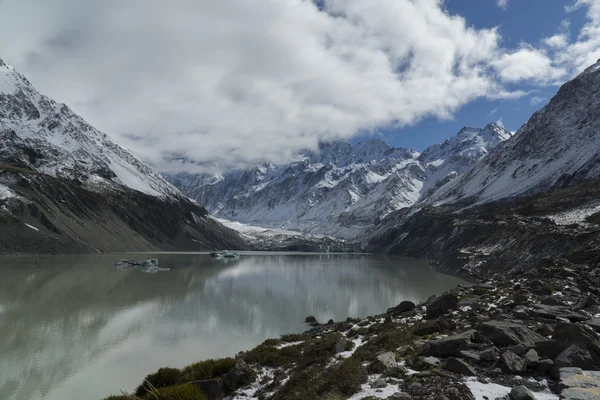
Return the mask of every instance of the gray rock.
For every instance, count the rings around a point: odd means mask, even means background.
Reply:
[[[435,357],[425,357],[424,359],[423,357],[423,362],[431,366],[438,366],[442,364],[442,362],[439,358]]]
[[[548,337],[549,336],[553,334],[554,330],[550,325],[546,324],[542,324],[537,330],[537,334],[538,332],[540,335]]]
[[[560,343],[555,340],[547,339],[536,344],[535,349],[538,354],[541,358],[546,358],[553,359],[555,358],[566,349],[566,345]]]
[[[588,320],[583,322],[584,324],[590,326],[595,332],[600,333],[600,318],[594,318],[590,320]]]
[[[477,298],[464,298],[466,299],[462,299],[459,303],[459,307],[463,307],[467,306],[473,308],[473,309],[478,307],[479,301]]]
[[[413,327],[413,331],[417,336],[426,335],[440,332],[453,330],[456,329],[456,323],[449,319],[441,317],[435,320],[427,321],[423,321]]]
[[[464,350],[459,352],[460,357],[470,362],[473,362],[478,363],[481,361],[480,356],[479,354],[473,351],[468,350]]]
[[[554,297],[550,296],[547,296],[543,298],[542,299],[540,302],[542,305],[559,306],[566,306],[565,304]]]
[[[557,325],[553,338],[553,339],[562,344],[566,347],[574,344],[581,348],[590,352],[594,363],[594,368],[600,368],[600,343],[595,332],[589,331],[586,325],[578,324],[561,324],[563,323]]]
[[[480,355],[480,359],[484,361],[488,361],[493,362],[499,359],[500,355],[500,351],[495,347],[493,347],[483,351]]]
[[[317,321],[315,317],[313,316],[309,316],[305,318],[305,323],[316,323]]]
[[[349,341],[344,339],[340,339],[333,345],[331,350],[334,355],[345,351]]]
[[[473,367],[464,361],[453,357],[449,357],[443,365],[443,369],[452,372],[463,375],[470,376],[475,376],[476,372]]]
[[[539,356],[536,350],[534,349],[530,349],[525,355],[524,357],[526,361],[528,366],[531,368],[535,368],[538,366],[539,362]]]
[[[387,386],[386,380],[380,379],[371,383],[371,388],[383,388]]]
[[[523,356],[526,352],[527,351],[525,347],[524,346],[519,344],[520,345],[511,346],[504,349],[503,350],[511,351],[512,352],[520,356]]]
[[[505,352],[501,354],[500,359],[501,363],[505,366],[507,370],[513,373],[523,373],[527,371],[527,363],[524,359],[509,351],[505,351]]]
[[[563,318],[568,320],[571,322],[580,322],[589,319],[586,315],[570,310],[568,307],[552,305],[536,304],[531,308],[530,315],[541,318],[552,319],[556,319]]]
[[[564,367],[572,367],[584,369],[593,369],[593,362],[592,357],[589,351],[582,349],[576,345],[571,345],[554,360],[554,367],[552,371],[552,374],[555,379],[559,379],[560,369]]]
[[[420,354],[424,356],[432,356],[444,358],[455,356],[459,356],[461,350],[467,350],[472,339],[476,331],[471,330],[458,335],[427,342],[421,349]]]
[[[559,388],[561,391],[561,395],[560,399],[571,400],[595,400],[600,399],[600,371],[584,371],[578,368],[562,368],[559,373],[560,379],[559,384]]]
[[[256,375],[250,367],[243,361],[238,361],[232,369],[223,376],[223,383],[226,389],[230,391],[233,391],[241,387],[251,384],[256,379]]]
[[[440,296],[438,296],[429,301],[426,310],[426,318],[430,319],[438,317],[444,314],[450,310],[454,310],[458,308],[458,300],[457,296],[451,293],[445,293]]]
[[[490,321],[480,324],[477,329],[480,333],[496,345],[498,346],[505,347],[517,345],[522,345],[526,347],[533,347],[538,342],[546,340],[544,337],[534,332],[520,323],[508,321]]]
[[[406,393],[402,392],[397,392],[387,398],[387,400],[413,400],[413,397],[410,395]]]
[[[549,359],[541,359],[538,364],[538,368],[541,372],[546,373],[550,373],[554,365],[554,364],[553,360]]]
[[[509,395],[509,399],[512,400],[536,400],[535,396],[533,394],[527,387],[523,386],[519,386],[512,389]]]
[[[394,314],[394,315],[403,313],[409,311],[414,310],[416,306],[413,302],[409,301],[402,301],[400,304],[395,307],[391,308],[390,307],[387,311],[388,314]]]
[[[382,373],[389,369],[393,368],[397,366],[395,355],[392,351],[378,355],[375,360],[370,363],[368,367],[369,372],[374,373]]]
[[[192,382],[198,386],[205,396],[206,400],[222,400],[224,397],[224,388],[223,383],[221,379],[210,379],[212,380],[207,380]]]

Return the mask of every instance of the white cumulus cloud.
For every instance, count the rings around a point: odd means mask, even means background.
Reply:
[[[41,91],[69,105],[96,126],[163,170],[175,167],[169,160],[175,155],[202,162],[245,163],[267,160],[276,162],[288,160],[300,148],[316,148],[318,141],[347,137],[388,125],[407,126],[427,117],[450,118],[462,106],[480,97],[509,99],[524,96],[528,91],[504,85],[513,83],[548,84],[562,80],[574,67],[554,55],[549,41],[543,50],[524,45],[517,49],[504,49],[498,28],[477,29],[461,16],[448,13],[442,0],[322,0],[318,5],[308,0],[229,0],[209,1],[187,0],[107,0],[100,2],[77,0],[3,0],[0,4],[0,56],[26,74]],[[592,58],[597,33],[598,1],[580,0],[576,6],[588,8],[590,20],[575,42],[566,44],[577,68]]]

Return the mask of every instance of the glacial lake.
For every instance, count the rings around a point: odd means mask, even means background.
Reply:
[[[284,333],[301,332],[309,328],[303,321],[306,316],[315,315],[320,322],[378,314],[404,300],[419,302],[465,281],[434,272],[427,262],[370,255],[333,255],[281,253],[247,253],[237,260],[215,260],[204,254],[142,254],[82,256],[28,256],[0,257],[0,400],[31,400],[102,399],[108,395],[133,390],[146,375],[164,366],[181,367],[203,359],[230,356],[258,345],[267,338],[275,338]],[[170,269],[153,274],[137,269],[120,270],[113,265],[121,258],[144,259],[156,257],[160,260],[160,267]]]

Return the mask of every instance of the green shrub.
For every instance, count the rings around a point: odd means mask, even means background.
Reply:
[[[312,339],[311,336],[302,334],[286,334],[281,336],[281,341],[286,342],[284,343],[302,342],[307,341]]]
[[[352,357],[362,361],[368,361],[373,360],[379,351],[394,351],[403,345],[410,343],[413,339],[413,335],[409,328],[395,324],[382,324],[377,337],[364,345],[360,346],[355,352]]]
[[[186,367],[182,371],[182,377],[181,382],[188,382],[212,379],[223,375],[231,370],[236,365],[236,360],[229,358],[225,358],[221,359],[211,359],[192,364]]]
[[[168,368],[161,368],[156,372],[149,375],[144,379],[143,383],[139,385],[135,392],[135,395],[140,397],[143,396],[150,391],[153,387],[158,389],[174,385],[180,383],[182,375],[182,373],[179,369],[166,367]]]
[[[274,367],[289,366],[296,362],[301,357],[301,345],[291,346],[280,349],[273,347],[261,345],[246,353],[244,360],[249,364],[257,364],[263,366]]]
[[[360,361],[355,359],[349,358],[344,361],[337,367],[332,376],[331,382],[344,396],[351,396],[356,393],[361,389],[361,385],[367,382],[368,376]]]
[[[554,288],[552,286],[548,285],[544,285],[541,289],[543,293],[544,293],[548,295],[552,295],[554,291]]]

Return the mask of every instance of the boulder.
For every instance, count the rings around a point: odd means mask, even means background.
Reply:
[[[600,371],[584,371],[578,368],[561,368],[559,375],[559,388],[561,391],[560,399],[569,400],[588,400],[600,399]]]
[[[473,367],[464,361],[453,357],[450,357],[444,362],[443,367],[445,370],[459,374],[469,376],[475,376],[476,372]]]
[[[520,356],[523,356],[526,352],[527,351],[525,347],[524,346],[519,344],[520,345],[511,346],[504,349],[502,350],[507,350],[512,352]]]
[[[530,329],[520,323],[509,321],[489,321],[481,324],[477,327],[478,331],[497,346],[505,347],[517,345],[522,345],[529,348],[533,347],[538,342],[546,340],[544,337],[534,332]]]
[[[429,341],[421,348],[420,355],[427,356],[431,356],[444,358],[460,356],[460,350],[467,350],[472,339],[476,331],[471,330],[454,336],[440,339],[433,341]]]
[[[429,301],[426,307],[426,318],[430,319],[438,317],[444,314],[450,310],[454,310],[458,308],[458,300],[457,296],[451,293],[445,293],[440,296],[438,296]]]
[[[562,306],[539,304],[535,304],[530,311],[530,315],[541,318],[550,319],[554,319],[563,318],[568,320],[571,322],[579,322],[584,321],[589,319],[589,317],[581,313],[576,312],[571,310],[567,307]]]
[[[205,396],[206,400],[222,400],[224,397],[224,387],[223,383],[221,379],[211,379],[209,380],[197,381],[193,383],[198,386]]]
[[[256,378],[256,373],[243,361],[238,361],[232,369],[224,375],[222,379],[225,387],[228,391],[232,391],[236,390],[241,387],[246,386],[252,383]]]
[[[442,364],[442,362],[439,358],[435,357],[424,357],[422,361],[428,365],[432,366],[433,367],[438,366]]]
[[[449,319],[444,317],[429,321],[423,321],[417,324],[413,328],[413,333],[418,336],[427,335],[435,333],[447,331],[456,329],[456,323]]]
[[[556,326],[553,339],[567,347],[574,344],[581,348],[590,352],[595,368],[600,368],[600,342],[593,331],[590,332],[586,326],[581,324],[576,324],[560,323]]]
[[[400,304],[395,307],[389,308],[387,311],[388,314],[395,314],[393,315],[401,314],[405,312],[414,310],[416,306],[413,302],[409,301],[402,301]]]
[[[586,325],[591,327],[595,332],[600,333],[600,318],[592,318],[594,319],[587,320],[583,322]]]
[[[484,361],[486,361],[493,362],[499,359],[500,355],[500,351],[495,347],[491,347],[483,351],[480,355],[480,359]]]
[[[501,354],[500,359],[501,363],[505,366],[507,370],[513,373],[523,373],[527,371],[527,363],[524,359],[509,351],[505,351],[505,352]]]
[[[344,339],[339,339],[341,340],[336,341],[332,347],[331,351],[334,355],[337,354],[344,352],[349,343],[349,341]]]
[[[533,394],[527,387],[523,386],[520,386],[513,388],[509,394],[509,399],[512,400],[536,400],[535,396]]]
[[[553,378],[558,379],[560,374],[560,369],[564,367],[572,367],[584,369],[593,369],[593,362],[592,357],[589,351],[582,349],[576,345],[571,345],[554,360],[554,366],[552,372]]]
[[[538,364],[538,369],[543,373],[550,373],[554,365],[554,364],[553,360],[549,359],[541,359]]]
[[[393,352],[389,352],[378,355],[369,365],[368,368],[369,372],[374,373],[382,373],[388,370],[397,366],[395,355]]]
[[[542,324],[536,331],[541,335],[547,337],[553,334],[554,330],[550,325],[546,324]]]
[[[548,339],[537,343],[534,348],[540,357],[543,358],[553,359],[555,358],[566,349],[567,346],[556,341],[552,339]]]
[[[310,316],[306,317],[304,322],[307,323],[316,323],[317,321],[315,317],[313,316]]]
[[[533,368],[537,368],[539,364],[539,356],[536,350],[534,349],[530,349],[525,355],[524,357],[527,363],[528,367]]]
[[[413,397],[410,395],[406,393],[402,392],[397,392],[387,398],[387,400],[413,400]]]
[[[371,388],[379,389],[382,388],[386,387],[387,385],[386,381],[382,379],[380,379],[371,383]]]

